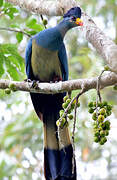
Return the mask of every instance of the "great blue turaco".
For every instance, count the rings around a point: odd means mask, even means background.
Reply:
[[[26,67],[26,72],[28,79],[34,81],[36,80],[40,82],[45,82],[68,81],[68,65],[66,51],[65,46],[63,40],[66,33],[69,29],[79,26],[84,25],[81,19],[81,9],[78,7],[73,7],[63,16],[63,20],[55,27],[46,29],[33,36],[28,42],[26,49],[25,59]],[[57,129],[56,122],[59,118],[59,112],[62,108],[63,98],[67,93],[61,93],[53,95],[54,94],[48,94],[50,95],[44,94],[30,93],[33,105],[36,113],[39,119],[43,121],[44,133],[44,171],[46,180],[76,180],[76,162],[73,167],[73,150],[69,134],[68,128],[66,127],[63,128],[61,133],[62,139],[62,146],[59,141]]]

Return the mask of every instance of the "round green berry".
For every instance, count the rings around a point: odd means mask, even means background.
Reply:
[[[67,103],[63,103],[62,106],[65,110],[66,109],[68,105]]]
[[[99,102],[98,105],[98,107],[103,108],[104,107],[102,102]]]
[[[100,131],[100,136],[103,137],[105,137],[105,131],[103,130]]]
[[[105,136],[108,136],[109,134],[109,130],[105,130]]]
[[[104,143],[107,142],[107,138],[106,137],[102,137],[100,141],[100,142]]]
[[[95,130],[99,129],[98,128],[98,125],[94,125],[93,128]]]
[[[90,108],[94,106],[93,103],[94,102],[89,102],[88,104],[88,108],[89,106]]]
[[[110,71],[110,69],[108,65],[105,65],[104,68],[105,71]]]
[[[9,87],[12,91],[16,91],[16,85],[12,83],[9,85]]]
[[[107,101],[103,101],[103,106],[107,106],[108,105]]]
[[[101,115],[105,115],[106,111],[105,108],[101,108],[99,111],[99,112]]]
[[[99,123],[103,122],[104,120],[104,116],[103,115],[99,115],[98,118]]]
[[[12,91],[8,88],[6,88],[5,91],[6,94],[10,94],[11,92]]]
[[[98,137],[100,134],[100,133],[97,129],[96,132],[95,131],[94,136]]]
[[[106,130],[110,130],[110,122],[108,121],[109,120],[105,121],[104,125],[105,123],[105,128]]]
[[[89,108],[88,112],[92,114],[94,111],[94,109],[93,108]]]
[[[78,102],[77,105],[77,107],[80,107],[80,102]]]
[[[100,139],[98,138],[100,137],[94,137],[94,142],[98,143]]]
[[[71,114],[69,114],[68,117],[71,121],[73,119],[73,115]]]
[[[71,99],[67,99],[66,102],[68,105],[71,101]]]
[[[98,142],[101,144],[99,145],[104,145],[104,142],[102,141]]]
[[[43,19],[43,24],[46,25],[48,24],[48,21],[45,19]]]
[[[107,105],[106,109],[108,110],[106,111],[111,111],[112,110],[112,106],[111,105]]]
[[[105,115],[104,113],[104,118],[108,117],[107,116],[107,112]]]
[[[72,102],[71,107],[72,111],[73,110],[75,106]]]
[[[59,113],[60,117],[64,114],[64,110],[60,110]]]
[[[63,117],[60,123],[60,127],[63,128],[64,124],[65,126],[66,121],[65,117],[64,119]]]
[[[64,96],[63,100],[64,100],[65,103],[66,101],[69,97],[68,96]]]
[[[105,123],[101,122],[99,123],[99,127],[103,128],[104,124]]]
[[[106,120],[105,123],[106,125],[110,125],[110,121],[108,120]]]
[[[99,123],[103,122],[104,120],[104,116],[103,115],[99,115],[98,118]]]
[[[93,102],[93,106],[96,107],[96,102]]]
[[[94,122],[93,125],[93,129],[97,129],[98,127],[98,126],[97,122]]]
[[[70,114],[71,113],[71,109],[68,109],[67,113]]]
[[[92,118],[95,122],[97,119],[96,112],[94,112],[92,116]]]
[[[57,127],[61,126],[60,125],[60,121],[58,119],[56,122]]]
[[[117,90],[117,85],[116,85],[112,88],[115,90]]]
[[[109,116],[112,114],[112,111],[106,111],[106,115]]]

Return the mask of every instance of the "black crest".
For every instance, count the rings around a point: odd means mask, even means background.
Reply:
[[[82,17],[81,16],[81,9],[78,7],[74,7],[72,8],[69,10],[68,10],[66,14],[64,14],[63,18],[67,17],[74,16],[78,18]]]

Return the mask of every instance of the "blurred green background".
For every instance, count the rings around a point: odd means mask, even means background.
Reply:
[[[41,121],[39,121],[33,109],[29,94],[24,92],[16,92],[6,96],[4,90],[0,90],[0,180],[40,180],[44,179],[43,172],[43,127]],[[117,127],[116,123],[117,113],[116,109],[117,105],[117,97],[116,90],[115,92],[111,86],[101,91],[103,100],[106,100],[113,105],[113,112],[109,119],[111,123],[111,130],[107,142],[103,147],[93,142],[93,136],[91,115],[88,112],[88,102],[96,99],[96,90],[91,90],[83,95],[80,99],[81,106],[78,110],[77,119],[76,132],[75,136],[76,154],[78,180],[117,180],[117,133],[116,135]],[[95,77],[99,75],[105,64],[103,59],[98,55],[96,51],[92,46],[84,37],[82,32],[76,28],[69,31],[65,37],[65,41],[69,62],[69,79],[88,78]],[[7,31],[0,31],[0,78],[13,80],[22,81],[26,78],[24,57],[26,44],[28,40],[28,36],[19,33]],[[81,6],[93,19],[101,30],[106,33],[107,36],[111,38],[117,43],[117,0],[91,0],[93,1],[85,0],[78,1]],[[0,27],[13,28],[24,31],[32,35],[44,29],[44,27],[40,16],[35,15],[20,9],[20,8],[4,2],[0,0]],[[54,27],[61,19],[61,17],[43,17],[49,21],[47,27]],[[72,94],[73,97],[78,91],[74,91]],[[70,127],[72,132],[72,121]]]

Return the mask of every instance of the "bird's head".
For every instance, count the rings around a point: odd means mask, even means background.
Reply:
[[[71,9],[66,12],[68,13],[65,13],[63,17],[64,19],[65,22],[66,20],[67,24],[68,22],[71,27],[82,26],[83,26],[83,21],[79,18],[81,18],[81,9],[78,7],[75,7],[71,8]]]

